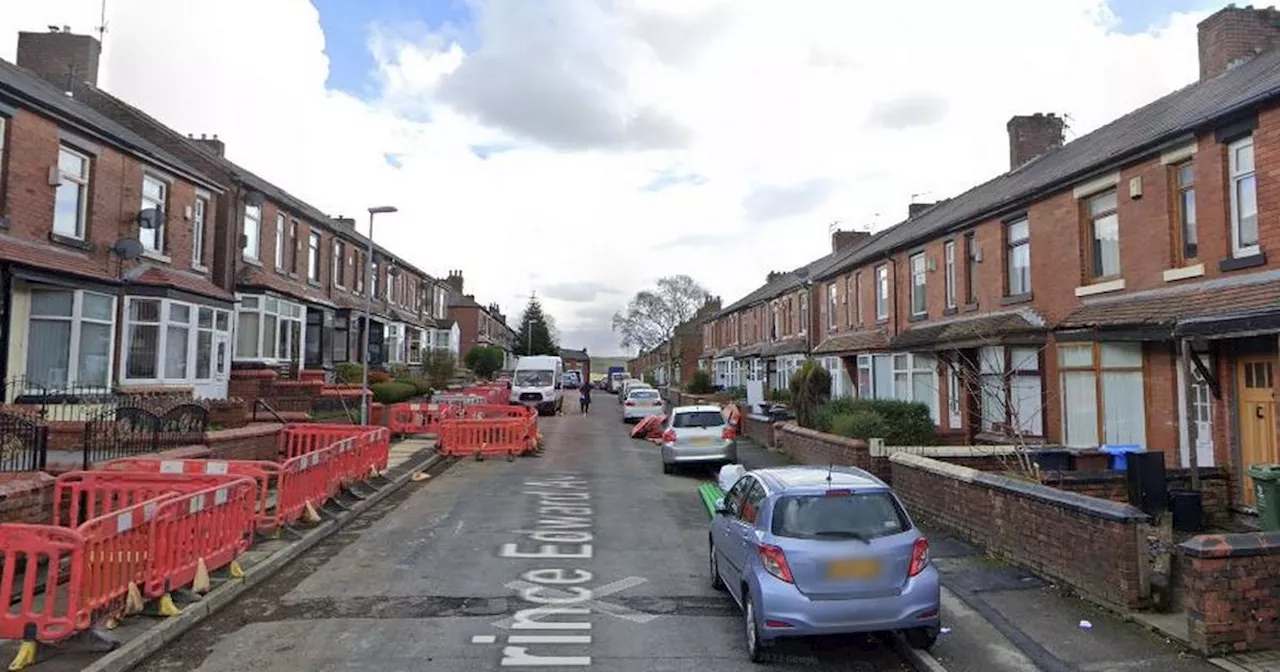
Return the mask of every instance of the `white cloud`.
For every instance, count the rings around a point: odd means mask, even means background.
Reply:
[[[591,282],[619,289],[586,302],[544,299],[567,337],[597,353],[615,349],[606,316],[658,276],[688,272],[730,302],[756,287],[768,270],[796,267],[828,251],[828,223],[888,225],[902,219],[912,193],[947,198],[1007,168],[1005,123],[1014,113],[1067,113],[1075,134],[1083,133],[1192,80],[1196,74],[1195,15],[1175,15],[1159,33],[1125,35],[1109,32],[1116,20],[1102,0],[923,0],[913,3],[854,3],[841,0],[546,0],[533,12],[511,0],[472,0],[479,21],[463,41],[455,27],[435,34],[420,26],[384,26],[369,37],[379,95],[367,101],[324,88],[328,62],[316,11],[306,0],[125,0],[110,3],[102,85],[185,132],[219,133],[233,159],[333,214],[359,214],[369,205],[395,204],[402,212],[379,220],[378,239],[428,271],[464,268],[469,293],[518,315],[531,289]],[[15,3],[0,14],[0,57],[12,58],[17,30],[65,24],[85,33],[98,22],[98,0]],[[478,158],[471,146],[501,147],[504,151]],[[776,217],[753,219],[752,203]],[[401,169],[386,165],[387,153],[397,156]]]

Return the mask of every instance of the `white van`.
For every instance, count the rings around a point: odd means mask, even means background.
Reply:
[[[557,356],[528,356],[518,358],[512,380],[510,399],[511,404],[523,405],[534,408],[542,415],[554,415],[561,410],[563,402],[563,360]]]

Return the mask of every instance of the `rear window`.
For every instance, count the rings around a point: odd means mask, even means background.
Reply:
[[[638,390],[631,393],[630,397],[634,399],[649,400],[658,399],[659,395],[656,391],[650,390]]]
[[[900,533],[910,529],[908,519],[894,498],[886,490],[844,495],[801,495],[783,496],[775,503],[772,524],[772,534],[783,537],[810,539],[860,539],[867,540]]]
[[[685,412],[676,414],[673,419],[672,428],[702,428],[723,426],[725,423],[724,418],[721,413],[714,411],[695,411],[691,412]]]

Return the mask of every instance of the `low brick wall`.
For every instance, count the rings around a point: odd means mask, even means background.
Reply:
[[[874,455],[868,442],[825,433],[790,423],[780,423],[775,427],[773,436],[776,448],[797,463],[822,465],[833,464],[857,467],[871,472],[881,479],[891,483],[892,476],[888,454]],[[939,459],[985,471],[1002,471],[1012,467],[987,447],[956,447]],[[911,451],[931,450],[936,447],[908,447],[888,449]]]
[[[1101,471],[1045,472],[1041,478],[1044,483],[1058,489],[1121,503],[1128,503],[1127,479],[1123,471]],[[1231,523],[1232,515],[1230,507],[1231,502],[1232,478],[1227,469],[1219,467],[1201,467],[1200,472],[1200,490],[1202,494],[1202,508],[1206,527],[1224,529]],[[1191,469],[1167,469],[1166,481],[1170,490],[1189,490],[1191,486]]]
[[[775,423],[768,418],[743,414],[741,417],[745,435],[758,445],[770,448],[775,446]]]
[[[1188,623],[1189,639],[1193,648],[1207,655],[1280,648],[1280,532],[1196,536],[1178,546],[1182,571],[1182,590]]]
[[[42,472],[30,472],[26,473],[0,473],[0,522],[11,522],[33,524],[49,524],[52,520],[52,499],[55,477]]]
[[[255,460],[276,460],[278,453],[278,437],[283,425],[273,422],[271,423],[256,423],[240,428],[207,433],[206,443],[210,451],[210,457],[214,459]]]
[[[973,543],[990,553],[1069,587],[1093,601],[1121,610],[1144,607],[1150,594],[1145,579],[1145,549],[1138,542],[1150,527],[1148,515],[1129,505],[1058,490],[1051,487],[905,453],[890,457],[893,487],[916,519]]]

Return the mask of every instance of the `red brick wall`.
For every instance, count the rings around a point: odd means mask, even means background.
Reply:
[[[1076,471],[1072,472],[1047,472],[1042,476],[1043,484],[1065,491],[1125,504],[1129,500],[1125,472],[1111,471]],[[1226,468],[1202,467],[1200,471],[1200,489],[1202,493],[1202,507],[1207,527],[1220,528],[1229,524],[1232,518],[1230,507],[1234,479]],[[1169,489],[1191,489],[1191,473],[1189,469],[1170,469],[1165,473]]]
[[[1280,647],[1280,533],[1258,533],[1197,536],[1180,545],[1182,585],[1190,642],[1193,648],[1209,656],[1251,650],[1266,650]]]
[[[8,473],[0,474],[0,522],[9,522],[33,524],[49,524],[52,520],[52,501],[54,477],[41,471],[28,473]]]
[[[872,456],[867,441],[847,438],[801,427],[793,423],[781,423],[775,428],[773,436],[778,450],[800,464],[851,466],[867,470],[891,484],[892,475],[888,457]],[[977,455],[940,458],[948,462],[962,465],[984,471],[1004,471],[1012,466],[994,455]]]
[[[894,489],[915,519],[964,539],[993,554],[1068,586],[1088,598],[1108,606],[1123,609],[1142,607],[1146,599],[1141,588],[1140,565],[1145,562],[1145,548],[1139,549],[1138,535],[1148,516],[1131,506],[1056,490],[1049,487],[914,456],[896,455],[890,462]]]
[[[245,427],[208,433],[206,440],[213,459],[249,460],[275,460],[278,454],[278,438],[282,425],[273,422],[253,424]]]

